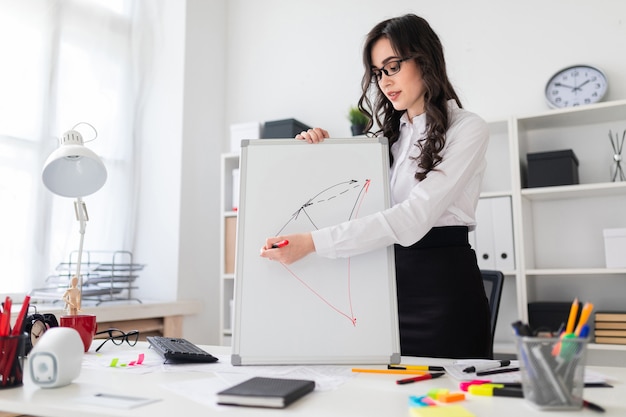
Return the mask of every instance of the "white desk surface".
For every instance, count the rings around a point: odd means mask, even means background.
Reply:
[[[325,417],[410,416],[408,397],[412,395],[424,395],[432,388],[447,388],[454,392],[459,391],[458,382],[447,375],[438,379],[399,386],[394,381],[407,375],[352,373],[351,368],[359,365],[333,367],[343,376],[335,379],[337,386],[326,385],[325,389],[318,389],[283,410],[221,406],[216,405],[214,393],[233,384],[234,379],[246,379],[262,369],[253,366],[231,367],[229,358],[230,347],[201,346],[206,350],[220,358],[219,365],[162,365],[162,359],[143,342],[131,349],[126,344],[117,347],[109,341],[96,355],[94,345],[85,356],[80,376],[71,384],[62,388],[42,389],[32,384],[26,373],[23,387],[0,390],[0,411],[39,416],[79,417],[87,416],[224,416],[298,416]],[[607,377],[613,388],[585,388],[583,397],[604,407],[607,413],[602,414],[586,409],[574,411],[538,411],[522,399],[498,397],[482,397],[466,394],[466,400],[458,403],[478,417],[525,417],[555,415],[559,417],[588,416],[626,417],[626,368],[608,367],[588,367]],[[80,399],[91,398],[98,393],[155,399],[159,401],[129,409],[112,408],[106,406],[81,404]],[[145,362],[141,366],[112,368],[108,365],[112,357],[120,357],[120,364],[137,358],[140,353],[145,353]],[[403,358],[404,364],[441,364],[446,362],[434,359]],[[297,372],[297,367],[276,366],[267,368],[271,374],[285,369]],[[305,366],[304,372],[313,372],[316,366]],[[382,365],[374,366],[370,365],[361,367],[385,369]]]

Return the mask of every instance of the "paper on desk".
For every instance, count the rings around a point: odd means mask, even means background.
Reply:
[[[163,359],[157,354],[147,349],[115,349],[118,347],[114,345],[108,349],[103,348],[100,352],[88,352],[83,356],[82,369],[98,369],[109,368],[112,370],[117,370],[132,373],[142,374],[154,372],[161,372],[163,369]]]
[[[99,369],[106,368],[122,370],[125,372],[141,374],[156,372],[178,372],[182,371],[215,372],[221,370],[232,369],[230,362],[230,357],[226,355],[216,355],[219,362],[207,363],[164,363],[164,359],[157,353],[150,349],[141,348],[119,349],[114,344],[109,348],[104,348],[99,352],[87,352],[83,358],[83,369]],[[139,365],[138,361],[139,357],[143,354],[143,359]]]
[[[208,406],[221,407],[217,403],[217,392],[244,381],[254,376],[276,377],[314,380],[316,384],[316,391],[334,390],[355,376],[350,367],[326,365],[304,366],[240,366],[234,367],[230,364],[214,370],[215,377],[198,380],[182,381],[164,384],[162,386],[179,395]]]
[[[103,393],[97,393],[97,394],[76,398],[75,401],[84,404],[109,408],[130,409],[149,404],[161,400],[157,399],[127,396]]]
[[[520,371],[516,371],[491,375],[477,376],[476,373],[465,373],[462,369],[472,366],[488,363],[494,361],[475,359],[468,359],[466,360],[456,360],[450,365],[444,365],[445,371],[453,378],[459,381],[469,381],[478,379],[489,380],[494,383],[517,383],[521,382],[521,375]],[[584,383],[603,383],[607,382],[607,378],[599,373],[585,368]],[[503,369],[519,367],[519,361],[513,360],[508,367],[502,367]]]
[[[445,371],[453,378],[460,381],[469,381],[479,379],[487,379],[495,383],[502,383],[521,382],[520,372],[518,371],[482,376],[477,376],[475,372],[469,373],[463,372],[464,368],[494,362],[489,360],[473,359],[467,359],[465,360],[457,360],[453,362],[453,364],[444,366]],[[511,361],[510,366],[503,367],[497,369],[515,368],[519,367],[519,361]]]

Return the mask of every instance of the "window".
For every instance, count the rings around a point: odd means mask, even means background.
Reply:
[[[90,217],[85,236],[85,250],[131,250],[134,177],[133,151],[134,145],[133,125],[138,116],[136,78],[137,58],[132,49],[138,47],[133,39],[137,24],[132,0],[93,0],[44,2],[36,0],[3,2],[0,13],[0,48],[5,54],[0,69],[0,156],[0,262],[3,272],[0,287],[0,294],[26,293],[45,284],[46,278],[60,262],[67,261],[72,251],[77,250],[79,235],[71,199],[54,195],[42,185],[41,172],[45,159],[58,145],[58,137],[81,122],[87,122],[97,129],[97,139],[85,145],[100,155],[108,171],[108,181],[100,191],[84,198]],[[79,128],[86,142],[94,136],[92,130]]]

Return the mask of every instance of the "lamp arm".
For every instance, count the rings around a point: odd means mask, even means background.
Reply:
[[[79,231],[80,235],[78,255],[76,270],[76,276],[78,280],[78,286],[79,290],[78,301],[77,309],[80,310],[81,306],[82,292],[82,286],[81,267],[84,237],[86,226],[86,222],[89,220],[85,202],[84,202],[80,196],[74,202],[76,217],[79,222]]]

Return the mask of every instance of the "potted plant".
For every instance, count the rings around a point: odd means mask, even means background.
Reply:
[[[365,133],[365,129],[369,121],[368,116],[363,113],[358,107],[354,106],[349,108],[348,119],[350,121],[352,134],[353,136],[357,136]]]

